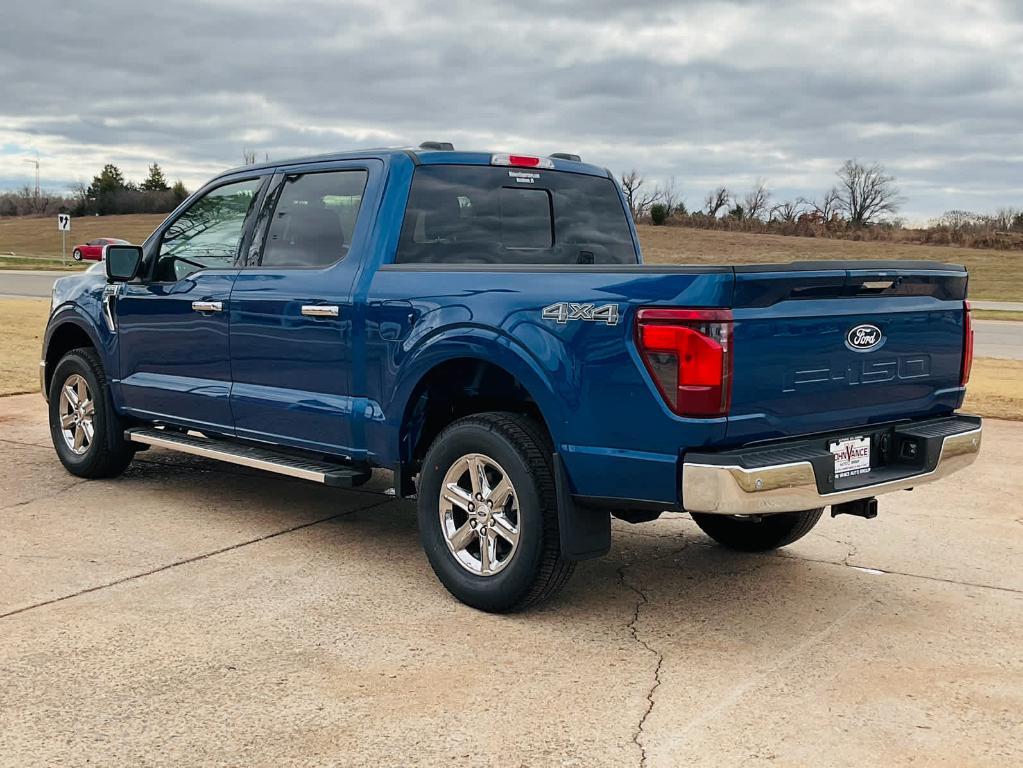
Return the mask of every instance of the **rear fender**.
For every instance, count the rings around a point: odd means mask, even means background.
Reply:
[[[524,348],[513,339],[483,328],[469,328],[438,335],[423,343],[414,355],[407,360],[396,388],[396,395],[387,417],[388,423],[400,425],[394,439],[399,440],[412,395],[421,381],[439,365],[458,359],[476,359],[501,368],[517,380],[537,406],[555,446],[559,445],[559,435],[564,416],[550,378]],[[572,483],[556,449],[552,458],[557,496],[561,550],[569,560],[581,560],[604,555],[610,547],[610,514],[605,510],[591,509],[575,504],[572,497]],[[406,478],[406,468],[399,462],[398,477]],[[395,455],[401,455],[401,446],[395,444]]]

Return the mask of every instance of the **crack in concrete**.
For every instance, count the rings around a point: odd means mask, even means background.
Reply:
[[[842,565],[854,567],[850,560],[858,555],[858,548],[852,542],[841,539],[830,537],[818,532],[814,532],[811,534],[826,541],[845,547],[847,551],[843,559]]]
[[[136,580],[181,566],[211,558],[217,555],[239,549],[287,534],[347,516],[362,511],[366,511],[393,501],[389,498],[381,501],[269,533],[261,536],[197,555],[172,562],[143,572],[130,575],[102,584],[90,587],[65,595],[25,606],[0,614],[0,620],[33,610]]]
[[[629,581],[625,571],[637,563],[623,563],[617,570],[621,585],[636,594],[637,598],[632,617],[626,626],[633,640],[655,658],[655,663],[652,682],[646,693],[647,705],[633,732],[632,741],[640,751],[640,768],[646,768],[648,757],[643,738],[646,722],[653,710],[655,702],[655,693],[661,684],[661,672],[664,661],[664,654],[653,647],[639,635],[637,626],[643,606],[649,603],[649,598],[640,586]],[[656,562],[677,555],[689,545],[687,540],[681,546],[664,555],[641,561],[645,563]],[[668,538],[668,537],[645,533],[640,535],[656,538]]]
[[[812,558],[790,554],[781,551],[773,553],[751,553],[755,556],[767,559],[789,560],[815,563],[853,569],[861,571],[876,571],[880,573],[955,585],[1004,592],[1012,594],[1023,594],[1023,589],[951,579],[935,576],[931,576],[860,564],[855,565],[842,562]],[[709,547],[719,546],[713,543],[693,542],[694,545]]]
[[[48,443],[42,443],[28,442],[16,440],[12,440],[8,438],[0,438],[0,443],[4,443],[21,447],[32,447],[40,449],[54,450],[52,444]]]
[[[89,481],[85,479],[79,479],[58,490],[48,492],[38,496],[11,504],[0,508],[1,512],[29,505],[38,501],[53,499]]]

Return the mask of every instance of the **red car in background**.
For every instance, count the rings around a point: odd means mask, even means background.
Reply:
[[[110,244],[129,244],[125,240],[114,238],[98,238],[74,247],[72,255],[75,261],[89,260],[100,261],[102,258],[103,246]]]

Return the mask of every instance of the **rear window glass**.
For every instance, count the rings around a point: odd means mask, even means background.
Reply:
[[[614,183],[607,178],[557,171],[489,166],[438,166],[417,167],[413,180],[395,262],[401,263],[528,264],[635,264],[638,260],[626,214]]]

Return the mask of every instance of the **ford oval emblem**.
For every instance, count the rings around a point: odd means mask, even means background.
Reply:
[[[877,326],[870,324],[860,324],[850,329],[847,334],[846,339],[846,344],[851,350],[863,352],[873,350],[882,344],[885,338],[881,330]]]

